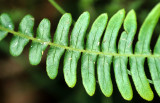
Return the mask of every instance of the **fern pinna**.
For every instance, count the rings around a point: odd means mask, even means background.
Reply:
[[[95,93],[96,85],[95,69],[97,65],[97,70],[98,82],[103,94],[108,97],[112,95],[113,89],[110,71],[111,64],[113,63],[115,78],[118,88],[122,96],[126,100],[131,100],[133,96],[132,86],[129,79],[128,74],[130,74],[133,80],[136,89],[140,96],[144,99],[150,101],[153,99],[154,95],[152,91],[149,83],[153,84],[155,89],[160,97],[160,37],[159,37],[152,53],[150,49],[150,43],[153,31],[159,19],[160,15],[160,3],[158,3],[149,14],[142,25],[140,29],[137,42],[133,53],[132,46],[133,40],[136,33],[137,27],[136,15],[133,9],[128,13],[125,18],[125,9],[120,10],[114,15],[111,18],[107,24],[108,18],[106,13],[102,14],[95,20],[87,37],[86,43],[84,43],[84,40],[89,23],[90,19],[90,15],[87,11],[80,15],[80,16],[75,24],[70,36],[70,40],[68,43],[68,36],[70,27],[72,23],[72,19],[71,14],[65,13],[61,18],[57,27],[56,31],[54,35],[53,43],[50,35],[50,29],[51,25],[49,19],[43,19],[40,23],[37,30],[36,36],[35,38],[33,34],[34,18],[30,15],[25,16],[20,23],[18,32],[14,31],[14,25],[11,20],[9,16],[5,13],[0,15],[0,40],[4,39],[9,32],[14,35],[11,41],[10,46],[10,51],[11,55],[15,56],[19,56],[22,52],[24,48],[29,42],[30,39],[32,42],[29,52],[29,60],[32,65],[38,65],[40,62],[44,51],[49,44],[50,48],[47,56],[46,65],[46,70],[48,75],[51,79],[55,79],[58,73],[58,69],[60,60],[62,55],[64,54],[64,65],[63,67],[64,77],[67,84],[71,88],[75,86],[77,79],[77,64],[81,56],[81,69],[82,81],[85,89],[87,93],[91,96]],[[150,73],[153,81],[147,79],[144,68],[145,59],[147,59]],[[118,45],[118,49],[116,48],[116,44],[118,33],[123,23],[124,30],[121,34]],[[128,62],[130,66],[130,70],[127,69]],[[105,30],[104,36],[102,35]]]

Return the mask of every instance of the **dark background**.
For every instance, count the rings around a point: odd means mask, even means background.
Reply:
[[[60,63],[59,72],[57,78],[54,80],[49,79],[46,72],[46,57],[48,49],[44,53],[41,63],[37,66],[33,66],[29,64],[28,53],[31,41],[25,48],[23,52],[20,56],[16,57],[11,56],[9,52],[9,43],[11,39],[12,35],[10,33],[4,40],[0,42],[0,103],[143,103],[147,102],[140,97],[134,87],[131,77],[130,78],[134,94],[133,100],[129,102],[124,100],[121,96],[118,90],[116,85],[112,66],[111,68],[111,72],[113,84],[113,93],[111,97],[105,97],[102,93],[97,82],[95,95],[91,97],[87,95],[81,81],[80,68],[80,60],[78,66],[78,78],[76,86],[72,89],[67,86],[64,80],[62,68],[63,66],[63,56]],[[137,15],[138,27],[138,31],[145,18],[149,12],[160,0],[56,0],[66,11],[71,13],[74,20],[77,20],[78,16],[84,11],[89,11],[91,16],[90,26],[99,14],[107,12],[110,17],[120,9],[125,8],[126,12],[132,9],[136,11]],[[40,21],[44,18],[48,18],[51,22],[52,26],[51,30],[52,38],[61,15],[47,0],[0,0],[0,13],[7,12],[11,17],[16,27],[15,29],[17,32],[18,25],[20,21],[26,14],[30,14],[34,16],[35,20],[34,32],[36,32],[36,29]],[[160,31],[160,21],[155,29],[154,34],[152,38],[151,48],[153,49]],[[152,89],[154,92],[155,97],[152,103],[159,103],[160,99],[154,89],[153,85],[151,84]],[[149,72],[147,65],[145,65],[145,71],[149,79],[151,78]],[[135,39],[137,41],[137,34]]]

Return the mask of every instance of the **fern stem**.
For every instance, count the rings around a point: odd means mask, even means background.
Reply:
[[[48,0],[52,5],[54,7],[62,14],[66,13],[66,11],[53,0]]]
[[[46,42],[42,40],[32,37],[26,35],[19,32],[18,32],[11,30],[8,29],[4,27],[0,26],[0,30],[6,31],[16,36],[20,36],[20,37],[28,39],[33,41],[36,42],[43,44],[47,44],[48,45],[57,47],[72,51],[76,51],[86,53],[92,54],[103,55],[118,56],[133,57],[146,57],[151,58],[149,57],[154,58],[160,58],[160,55],[148,54],[120,54],[116,53],[102,52],[93,51],[81,49],[74,48],[62,45],[61,45],[54,43],[50,42]]]
[[[51,5],[57,9],[57,11],[59,11],[62,15],[66,13],[67,13],[62,7],[53,0],[48,0],[51,4]],[[74,26],[75,23],[75,22],[76,21],[72,20]]]
[[[160,58],[160,55],[156,55],[150,54],[146,55],[142,54],[124,54],[112,53],[100,52],[92,51],[81,49],[72,48],[70,47],[57,44],[51,42],[47,42],[43,41],[43,40],[28,36],[22,33],[7,29],[7,28],[0,26],[0,30],[6,31],[16,36],[19,36],[33,41],[36,42],[43,44],[47,44],[48,45],[57,47],[62,48],[68,50],[81,52],[86,53],[92,54],[103,55],[118,56],[134,57],[149,57],[156,58]],[[153,84],[153,81],[149,79],[148,78],[148,82],[152,84]],[[131,75],[130,71],[128,69],[128,74]]]

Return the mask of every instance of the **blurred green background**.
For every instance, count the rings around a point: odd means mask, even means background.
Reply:
[[[136,91],[130,76],[131,83],[134,92],[134,96],[132,101],[125,101],[121,96],[118,90],[116,85],[112,66],[111,68],[111,72],[114,89],[111,97],[106,97],[102,94],[97,81],[96,91],[95,95],[91,97],[87,95],[81,81],[80,65],[80,61],[79,61],[77,74],[78,78],[76,86],[72,89],[67,86],[64,80],[62,68],[63,66],[63,56],[60,63],[58,77],[54,80],[50,80],[45,70],[46,68],[46,57],[48,49],[44,53],[41,63],[37,66],[33,66],[29,64],[28,55],[30,44],[26,46],[21,56],[16,57],[12,57],[9,53],[9,43],[11,39],[12,35],[9,34],[4,40],[0,42],[0,103],[145,103],[148,101],[145,101],[140,97]],[[60,4],[67,12],[71,13],[74,20],[76,20],[81,13],[85,11],[89,11],[91,16],[90,27],[96,17],[102,13],[108,13],[109,17],[110,17],[120,9],[125,8],[126,12],[132,9],[136,10],[137,16],[138,26],[138,30],[149,12],[160,0],[56,0],[58,4]],[[35,20],[34,33],[36,33],[36,29],[40,21],[44,18],[50,19],[52,26],[51,30],[52,38],[61,15],[47,0],[0,0],[0,13],[6,12],[12,17],[13,21],[16,26],[15,30],[17,30],[20,21],[26,14],[30,14],[34,16]],[[153,48],[158,36],[160,32],[160,21],[154,32],[154,36],[152,38],[151,48]],[[155,97],[152,103],[159,103],[160,100],[153,87],[153,85],[151,85],[153,91],[154,91]],[[149,70],[145,65],[145,70],[148,78],[150,78]],[[135,39],[137,41],[137,34]]]

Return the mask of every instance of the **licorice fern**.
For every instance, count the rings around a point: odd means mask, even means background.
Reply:
[[[32,65],[37,65],[40,63],[43,53],[49,44],[50,48],[47,56],[46,69],[48,75],[51,79],[55,79],[58,73],[58,69],[60,60],[62,55],[64,54],[64,68],[63,66],[64,77],[67,84],[71,88],[75,86],[77,79],[76,74],[77,76],[77,64],[81,56],[81,70],[82,80],[85,90],[91,97],[94,93],[96,88],[95,67],[97,62],[97,70],[98,82],[103,93],[107,97],[111,96],[113,89],[110,71],[111,64],[113,63],[114,72],[117,85],[120,92],[123,98],[127,100],[131,100],[133,96],[133,92],[128,75],[129,73],[131,75],[136,89],[140,96],[144,99],[150,101],[153,99],[154,95],[150,87],[149,83],[153,83],[155,89],[160,97],[160,35],[152,53],[150,49],[150,43],[153,31],[159,19],[160,15],[160,3],[158,3],[149,14],[142,25],[140,29],[137,42],[133,54],[132,44],[137,28],[136,14],[132,9],[125,18],[125,9],[120,10],[114,15],[111,18],[107,25],[108,17],[106,13],[100,15],[95,21],[92,26],[87,38],[86,44],[85,45],[84,40],[89,23],[90,19],[90,15],[87,11],[80,15],[80,16],[75,24],[70,37],[70,41],[68,44],[68,35],[70,27],[72,23],[72,19],[71,14],[65,13],[61,18],[57,27],[56,31],[54,35],[53,42],[51,42],[50,29],[51,25],[49,19],[43,19],[40,23],[37,30],[36,36],[35,38],[33,34],[34,18],[30,15],[25,16],[20,23],[18,32],[14,31],[14,25],[12,21],[8,15],[4,13],[0,15],[0,41],[6,37],[9,32],[14,35],[11,41],[10,46],[10,51],[11,55],[15,56],[19,56],[22,52],[24,48],[28,43],[30,39],[32,42],[29,52],[29,60]],[[152,79],[152,81],[147,79],[144,69],[144,64],[146,57],[148,61],[148,64]],[[116,44],[118,33],[123,23],[124,30],[121,34],[118,45],[118,49],[116,48]],[[126,68],[129,62],[130,67],[130,71]],[[105,30],[104,37],[103,35],[104,29]]]

